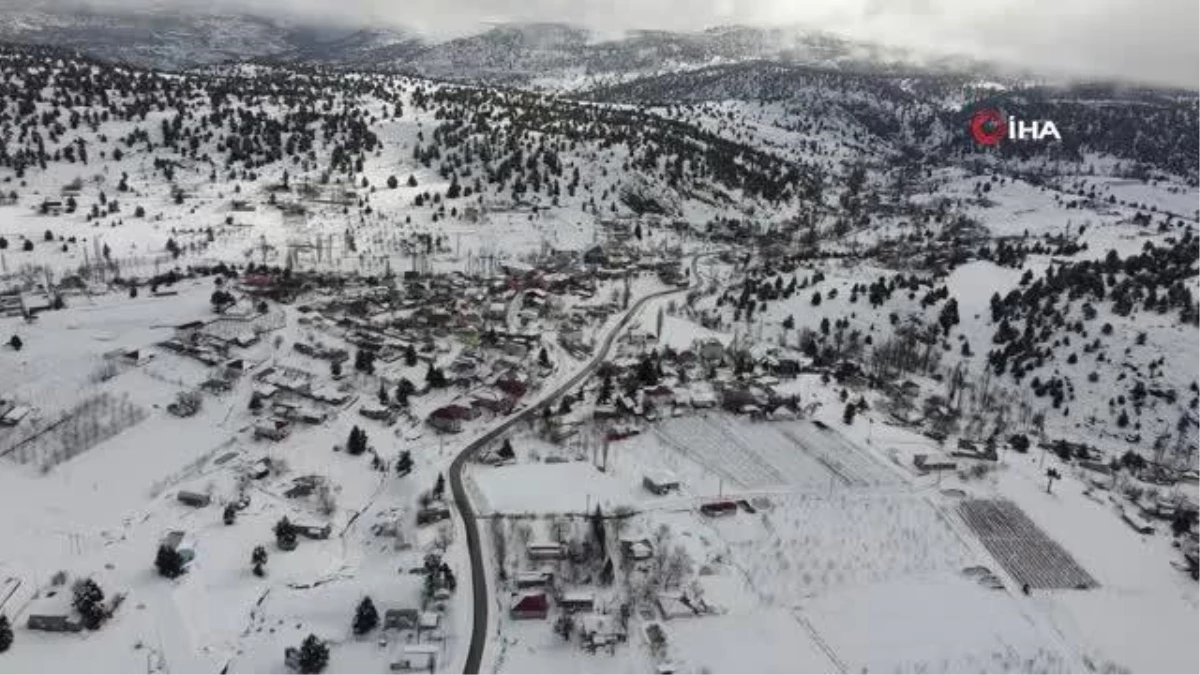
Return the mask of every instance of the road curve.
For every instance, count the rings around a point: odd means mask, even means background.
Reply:
[[[464,673],[473,675],[479,672],[488,630],[488,612],[490,601],[476,514],[463,485],[462,471],[467,462],[481,449],[521,421],[538,412],[588,377],[603,361],[616,338],[647,302],[656,298],[685,291],[688,287],[681,287],[648,295],[640,299],[627,311],[618,324],[608,333],[595,356],[573,376],[546,394],[535,404],[513,415],[465,447],[452,461],[449,472],[450,487],[457,509],[463,520],[471,566],[473,597],[473,628]]]

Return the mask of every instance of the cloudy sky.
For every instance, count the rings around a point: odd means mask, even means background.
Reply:
[[[100,4],[177,4],[201,2],[208,7],[222,3],[263,13],[287,12],[315,18],[361,21],[411,28],[442,36],[472,32],[492,21],[553,21],[581,25],[609,34],[632,28],[695,30],[722,24],[799,25],[939,54],[958,53],[1031,67],[1047,73],[1119,77],[1143,82],[1175,85],[1195,89],[1200,87],[1200,2],[1196,0],[74,0]]]

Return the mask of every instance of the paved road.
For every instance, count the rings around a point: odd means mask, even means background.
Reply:
[[[463,486],[462,469],[477,452],[523,420],[535,414],[588,377],[603,361],[616,338],[647,301],[670,294],[682,292],[687,288],[679,288],[645,296],[634,304],[605,338],[595,356],[572,377],[546,394],[535,404],[519,412],[468,445],[456,456],[451,465],[449,475],[451,491],[459,513],[463,519],[471,565],[473,597],[473,628],[464,672],[472,675],[479,672],[488,629],[488,611],[491,598],[489,593],[476,513]]]

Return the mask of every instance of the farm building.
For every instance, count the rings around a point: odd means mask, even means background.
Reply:
[[[520,620],[525,619],[545,619],[549,612],[549,599],[545,592],[531,592],[519,595],[515,598],[510,608],[510,614],[512,618]]]

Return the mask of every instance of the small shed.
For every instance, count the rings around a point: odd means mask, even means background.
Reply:
[[[733,501],[717,501],[705,503],[700,506],[700,511],[703,515],[710,516],[721,516],[732,515],[736,513],[738,509],[737,503]]]
[[[177,500],[182,503],[197,508],[207,507],[211,502],[211,497],[206,494],[182,490],[177,493]]]

